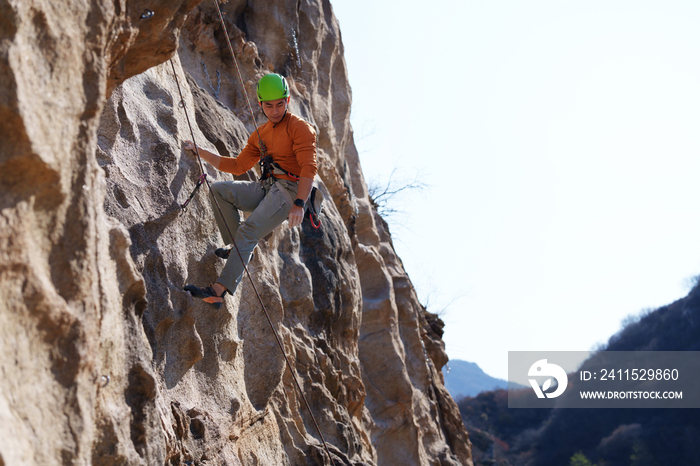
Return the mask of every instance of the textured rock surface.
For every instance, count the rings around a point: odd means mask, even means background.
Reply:
[[[440,336],[429,323],[392,245],[388,230],[369,201],[349,123],[351,97],[338,26],[328,1],[274,2],[230,1],[222,5],[246,87],[239,85],[212,2],[199,5],[197,1],[66,1],[60,8],[47,1],[0,1],[0,138],[0,182],[3,188],[0,239],[0,316],[3,339],[0,345],[0,464],[227,464],[232,465],[325,464],[321,444],[247,278],[220,310],[213,310],[181,291],[183,283],[211,283],[224,264],[212,252],[222,244],[204,188],[184,212],[179,209],[199,176],[197,162],[181,150],[183,139],[191,139],[184,111],[192,118],[197,143],[227,156],[237,154],[253,126],[243,92],[253,97],[255,80],[271,69],[290,77],[294,110],[319,129],[319,178],[327,198],[322,230],[281,227],[259,243],[249,268],[337,464],[470,465],[470,445],[456,406],[442,384],[440,370],[447,360]],[[211,180],[232,179],[207,167]],[[173,66],[182,85],[184,101],[178,96]],[[172,65],[166,61],[180,43]]]

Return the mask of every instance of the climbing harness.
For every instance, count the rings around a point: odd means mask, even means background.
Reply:
[[[290,177],[294,181],[299,181],[300,177],[282,168],[278,163],[274,162],[271,156],[267,155],[261,159],[260,163],[261,167],[261,173],[259,181],[263,181],[274,175],[281,175],[283,174]]]
[[[308,401],[304,393],[285,350],[280,337],[268,313],[250,272],[234,240],[233,245],[251,285],[281,352],[299,393],[309,413],[310,417],[321,440],[325,451],[330,461],[331,465],[335,466],[335,463]],[[180,103],[184,111],[201,171],[198,186],[205,182],[219,213],[222,218],[230,238],[234,238],[230,228],[226,221],[218,201],[213,194],[212,188],[207,178],[187,110],[184,104],[184,99],[175,67],[173,61],[170,60],[171,65],[180,97]],[[266,149],[261,137],[257,123],[247,94],[242,76],[225,24],[218,0],[214,0],[223,30],[237,73],[240,82],[245,95],[248,108],[259,140],[261,153],[261,160],[267,156]],[[185,207],[190,199],[184,203]]]

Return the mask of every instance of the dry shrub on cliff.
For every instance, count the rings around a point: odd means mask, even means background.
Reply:
[[[380,178],[374,178],[368,181],[368,191],[370,200],[377,211],[387,223],[391,220],[392,224],[397,225],[396,217],[406,213],[401,206],[407,197],[407,194],[412,191],[421,191],[428,188],[427,184],[420,180],[417,173],[413,178],[407,178],[400,173],[398,168],[395,167],[389,175],[385,182]]]

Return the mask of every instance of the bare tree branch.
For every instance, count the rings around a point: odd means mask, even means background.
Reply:
[[[396,180],[395,178],[399,169],[395,167],[390,174],[387,182],[382,184],[381,180],[374,179],[368,182],[368,191],[370,199],[381,216],[387,221],[400,213],[405,213],[394,205],[398,195],[407,191],[422,190],[428,187],[425,183],[419,180],[417,174],[410,182],[403,179]]]

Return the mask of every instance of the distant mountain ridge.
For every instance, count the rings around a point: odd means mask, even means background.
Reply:
[[[487,374],[475,363],[462,360],[450,360],[448,364],[443,369],[443,373],[445,380],[445,386],[454,399],[458,400],[464,397],[473,397],[484,391],[494,390],[502,388],[507,389],[508,381],[492,377]]]

